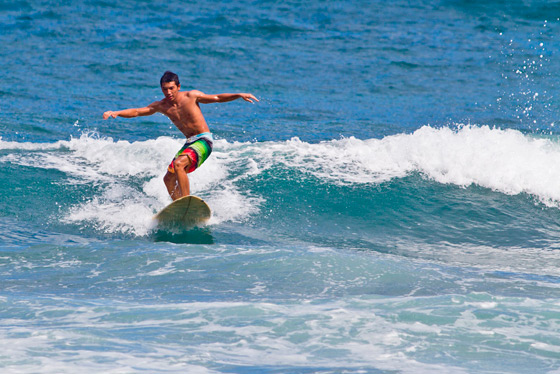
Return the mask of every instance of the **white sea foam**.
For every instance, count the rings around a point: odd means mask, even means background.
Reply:
[[[304,300],[286,304],[267,302],[200,302],[154,305],[124,303],[75,306],[73,300],[69,306],[64,299],[54,300],[48,305],[15,301],[39,319],[48,319],[49,323],[29,324],[29,319],[10,318],[1,320],[0,329],[0,339],[5,343],[3,368],[20,372],[68,373],[79,368],[84,372],[212,372],[208,367],[220,369],[220,365],[244,367],[277,367],[295,371],[299,368],[328,367],[335,371],[367,370],[371,369],[412,373],[458,373],[477,372],[496,355],[512,359],[521,352],[535,362],[559,351],[553,344],[557,322],[543,317],[557,311],[557,307],[547,301],[538,301],[540,309],[525,309],[520,298],[493,298],[485,294],[465,296],[393,298],[357,297],[311,302]],[[472,305],[473,299],[486,299],[500,305],[500,313],[478,315],[477,307]],[[488,357],[477,361],[467,360],[473,353],[462,344],[467,338],[479,352],[488,353]],[[451,358],[445,363],[430,363],[428,357],[437,357],[440,353]],[[458,298],[459,304],[449,302],[451,297]],[[154,339],[154,331],[158,331],[158,337]],[[536,318],[543,323],[534,324]],[[533,347],[529,353],[525,346]],[[543,331],[545,325],[551,332]]]
[[[411,134],[401,134],[378,139],[360,140],[355,138],[327,141],[316,144],[305,143],[296,138],[283,143],[270,143],[263,147],[260,155],[270,162],[279,162],[299,169],[320,178],[338,183],[379,183],[418,172],[437,182],[465,187],[474,184],[507,194],[527,193],[536,197],[546,204],[557,206],[560,201],[560,145],[552,140],[527,136],[518,131],[496,129],[485,126],[460,126],[455,129],[424,126]]]
[[[86,223],[105,232],[119,232],[146,235],[153,226],[152,215],[171,202],[162,180],[167,166],[176,152],[183,144],[181,140],[165,137],[140,142],[116,141],[110,138],[100,138],[91,134],[83,134],[81,137],[49,144],[7,142],[0,140],[0,150],[14,150],[0,158],[0,163],[10,163],[22,166],[56,170],[63,172],[69,177],[64,183],[96,185],[102,189],[101,194],[90,198],[71,207],[61,220],[70,223]],[[246,191],[241,191],[235,185],[235,181],[254,172],[250,160],[246,167],[242,165],[232,169],[232,165],[240,162],[220,152],[220,145],[226,141],[219,141],[213,155],[203,167],[191,174],[191,192],[206,199],[212,207],[214,213],[210,224],[241,220],[253,213],[261,200]],[[141,183],[141,188],[133,187]]]
[[[11,357],[8,367],[26,371],[42,370],[47,373],[72,372],[78,364],[86,372],[116,372],[116,366],[127,372],[153,370],[173,373],[194,370],[204,373],[206,364],[214,362],[227,365],[292,367],[325,366],[336,368],[359,368],[365,365],[390,370],[405,368],[402,373],[444,373],[451,369],[458,373],[467,372],[461,369],[421,363],[399,352],[399,348],[407,345],[391,325],[368,310],[349,310],[343,302],[327,305],[287,305],[214,302],[168,305],[161,309],[162,317],[158,312],[158,307],[139,306],[139,310],[123,306],[117,308],[83,307],[77,312],[50,319],[49,327],[33,328],[16,319],[3,322],[13,327],[9,333],[0,333],[2,340],[10,343],[4,354]],[[160,338],[157,345],[138,335],[133,343],[119,331],[129,329],[133,324],[135,331],[158,329],[171,332],[164,343]],[[181,334],[187,339],[194,334],[209,337],[196,344],[189,339],[188,344],[172,338]],[[246,320],[256,317],[267,320],[266,324],[245,324]],[[34,359],[25,363],[28,351],[43,352],[50,354],[35,355]],[[114,331],[111,335],[105,338],[95,336],[97,331]],[[56,313],[58,307],[41,310],[39,315]],[[134,317],[131,323],[119,317],[121,312]],[[360,333],[352,338],[351,328],[360,326]],[[151,318],[151,313],[143,314],[147,311],[156,313],[157,318]],[[96,346],[113,347],[101,351]],[[135,350],[126,348],[133,345]],[[231,324],[238,320],[239,325]]]
[[[458,126],[454,128],[436,128],[425,126],[410,134],[400,134],[378,139],[359,140],[353,137],[316,143],[306,143],[296,138],[285,141],[254,143],[228,142],[222,139],[216,142],[213,154],[203,167],[191,174],[191,191],[209,201],[214,213],[211,224],[229,221],[240,221],[258,212],[259,205],[267,198],[241,188],[243,180],[275,167],[294,169],[328,183],[343,184],[357,184],[380,183],[418,173],[437,182],[465,187],[474,184],[507,194],[527,193],[549,206],[558,206],[560,202],[560,145],[551,139],[531,137],[516,130],[504,130],[481,126]],[[101,188],[101,193],[73,206],[62,219],[68,222],[89,222],[106,232],[125,232],[143,235],[150,231],[152,214],[170,202],[162,180],[167,165],[182,144],[181,140],[167,137],[135,142],[121,141],[85,134],[80,137],[51,144],[23,143],[0,141],[0,149],[5,153],[0,158],[0,163],[12,163],[29,167],[52,169],[64,172],[69,178],[64,183],[93,184]]]

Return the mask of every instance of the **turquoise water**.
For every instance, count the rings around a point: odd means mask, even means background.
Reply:
[[[459,1],[231,2],[205,3],[122,1],[115,4],[98,0],[56,3],[34,1],[0,2],[0,191],[0,367],[1,373],[492,373],[560,373],[560,157],[558,89],[560,6],[544,1],[504,2]],[[203,112],[217,139],[211,159],[191,175],[192,192],[206,200],[214,212],[208,226],[179,234],[155,232],[151,216],[170,202],[161,177],[184,140],[164,116],[102,121],[103,111],[146,105],[160,98],[159,78],[166,69],[179,74],[183,88],[211,92],[253,92],[261,101],[254,105],[242,101],[203,106]]]

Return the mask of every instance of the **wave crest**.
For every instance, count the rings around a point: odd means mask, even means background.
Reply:
[[[272,168],[294,169],[323,183],[332,183],[340,185],[377,184],[417,173],[439,183],[452,184],[462,187],[477,185],[510,195],[527,193],[549,206],[558,206],[560,202],[560,145],[552,138],[538,138],[526,135],[516,130],[505,130],[482,126],[461,125],[454,128],[436,128],[425,126],[409,134],[398,134],[379,139],[361,140],[353,137],[308,144],[296,138],[279,142],[242,143],[223,140],[216,141],[212,157],[198,170],[191,174],[192,192],[207,200],[214,212],[213,223],[243,220],[259,211],[259,206],[267,199],[266,191],[259,191],[260,195],[245,189],[242,182]],[[71,223],[93,223],[95,227],[105,232],[120,232],[144,235],[149,232],[151,225],[150,213],[154,213],[171,201],[161,180],[168,164],[182,144],[181,140],[166,137],[136,142],[121,141],[85,134],[78,138],[47,144],[5,142],[0,139],[1,162],[61,171],[69,177],[66,182],[96,184],[99,193],[73,205],[62,220]]]

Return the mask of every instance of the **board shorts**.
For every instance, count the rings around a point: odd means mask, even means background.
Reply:
[[[197,169],[211,154],[213,146],[213,137],[210,132],[206,132],[187,138],[186,142],[183,146],[177,153],[173,160],[168,167],[168,171],[171,173],[175,173],[174,162],[179,156],[188,156],[191,160],[190,166],[186,171],[190,173]]]

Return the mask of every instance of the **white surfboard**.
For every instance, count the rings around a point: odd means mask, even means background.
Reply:
[[[204,200],[196,196],[191,195],[182,197],[174,201],[154,216],[154,219],[157,221],[158,227],[190,227],[200,225],[208,221],[211,216],[211,210]]]

